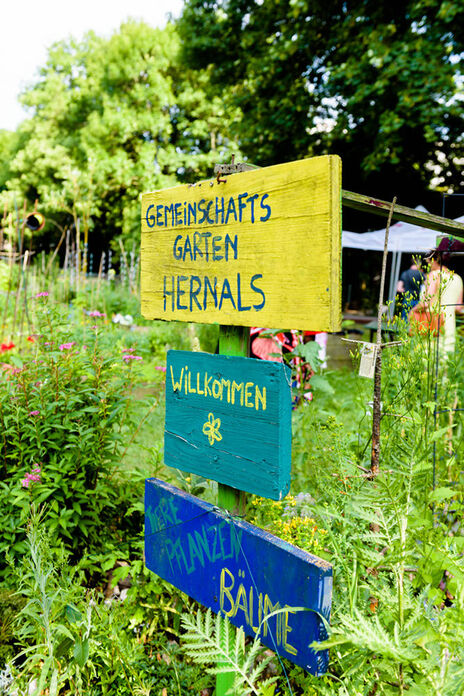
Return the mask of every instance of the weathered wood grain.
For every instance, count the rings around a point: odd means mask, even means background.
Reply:
[[[392,220],[398,221],[402,221],[456,236],[460,238],[464,238],[464,224],[451,219],[445,218],[426,212],[396,204],[392,216]],[[342,204],[347,207],[377,215],[388,217],[391,207],[391,203],[365,195],[343,190],[342,193]]]
[[[145,555],[147,567],[207,607],[228,617],[232,624],[243,629],[250,636],[258,635],[262,643],[312,673],[320,676],[327,670],[328,651],[315,652],[308,646],[314,641],[322,640],[327,636],[322,618],[328,621],[330,617],[332,586],[332,566],[325,561],[299,549],[248,523],[232,517],[212,505],[156,479],[147,479],[145,491]]]
[[[279,363],[246,358],[171,350],[167,355],[166,388],[166,408],[164,442],[164,461],[166,465],[203,476],[244,491],[277,500],[284,498],[290,487],[291,457],[291,373],[288,367]]]
[[[215,180],[143,194],[142,202],[141,281],[142,312],[145,317],[245,326],[261,326],[336,331],[340,329],[341,315],[340,275],[341,235],[341,162],[337,156],[324,156],[231,175],[222,183]]]

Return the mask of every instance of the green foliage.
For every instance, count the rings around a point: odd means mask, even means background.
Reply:
[[[113,281],[101,282],[97,293],[95,290],[95,283],[90,282],[81,287],[77,297],[70,298],[75,306],[79,306],[85,309],[90,308],[90,311],[95,309],[105,314],[109,320],[116,314],[126,315],[130,315],[135,323],[139,325],[146,323],[140,313],[140,299],[138,295],[131,292],[126,288],[120,284]]]
[[[20,144],[20,134],[4,130],[0,130],[0,151],[2,155],[0,162],[0,191],[4,188],[11,175],[10,163]],[[5,221],[2,220],[3,226]]]
[[[240,108],[243,116],[234,123],[234,131],[245,154],[256,164],[267,165],[325,153],[338,153],[343,159],[345,186],[351,190],[362,190],[387,199],[391,195],[405,190],[413,203],[429,188],[432,175],[439,174],[433,185],[458,188],[462,182],[459,159],[462,155],[462,112],[460,105],[463,40],[462,17],[459,1],[409,0],[400,6],[370,2],[330,3],[305,0],[262,0],[187,0],[178,26],[182,38],[185,61],[197,67],[210,66],[213,94],[222,94],[225,86],[232,88],[224,94],[227,102]]]
[[[256,659],[262,652],[262,646],[257,638],[246,650],[243,629],[233,630],[226,618],[219,614],[213,619],[210,608],[205,613],[198,611],[195,617],[188,615],[184,615],[181,620],[185,632],[183,636],[183,650],[199,664],[208,665],[205,670],[209,673],[216,674],[234,672],[234,682],[233,687],[228,693],[234,696],[246,696],[251,693],[257,696],[273,696],[275,691],[272,685],[276,682],[275,676],[258,682],[270,660],[269,655],[257,663]]]
[[[462,536],[456,537],[436,555],[437,545],[442,545],[446,522],[443,518],[439,524],[421,499],[423,492],[423,475],[417,463],[401,464],[397,459],[394,469],[380,475],[374,484],[367,480],[360,482],[343,507],[328,504],[319,511],[328,529],[328,546],[332,549],[334,568],[336,573],[334,615],[329,639],[316,648],[330,647],[332,659],[331,673],[362,693],[368,693],[376,685],[378,694],[415,693],[429,694],[459,693],[457,686],[462,680],[462,644],[455,634],[448,632],[449,626],[462,620],[462,594],[463,562],[455,548],[461,548]],[[445,571],[451,568],[458,579],[453,585],[451,606],[445,606],[446,595],[441,586]],[[321,689],[320,694],[332,692]]]
[[[462,633],[451,628],[462,622],[463,539],[462,532],[462,475],[459,464],[463,442],[460,412],[452,414],[449,409],[462,401],[462,346],[459,342],[456,356],[437,358],[434,337],[408,337],[406,325],[399,324],[401,344],[383,352],[381,461],[380,474],[373,481],[365,473],[369,472],[372,382],[353,375],[327,375],[335,390],[335,396],[326,395],[294,413],[294,453],[297,476],[295,487],[312,492],[311,515],[326,531],[324,556],[334,564],[334,596],[329,639],[313,649],[331,648],[329,674],[317,680],[293,667],[289,678],[307,694],[431,694],[459,693],[462,689]]]
[[[31,504],[47,504],[46,524],[55,544],[62,543],[78,558],[89,548],[110,553],[114,545],[113,538],[131,527],[131,522],[124,514],[123,500],[129,495],[128,480],[125,484],[115,468],[125,448],[124,436],[131,424],[131,416],[129,396],[135,368],[132,360],[124,360],[121,352],[100,350],[98,331],[87,328],[85,343],[78,345],[71,339],[66,319],[44,298],[37,298],[37,333],[29,355],[13,357],[15,364],[6,364],[1,374],[0,411],[2,430],[0,441],[0,490],[2,529],[1,549],[12,557],[19,557],[25,551],[25,527]]]
[[[14,651],[14,624],[17,616],[24,604],[24,600],[12,591],[5,589],[0,589],[0,670],[3,669],[6,662],[13,657]],[[0,682],[0,694],[2,693]]]
[[[197,669],[186,665],[182,671],[175,666],[177,644],[169,645],[160,636],[146,635],[144,623],[134,619],[134,614],[143,598],[142,594],[135,602],[129,595],[123,602],[105,602],[94,592],[86,591],[84,574],[76,567],[69,567],[67,555],[54,552],[51,548],[43,514],[33,512],[28,527],[26,552],[16,574],[19,594],[27,603],[17,617],[17,640],[23,649],[17,656],[12,666],[15,687],[22,693],[39,694],[43,693],[79,696],[127,695],[140,696],[157,692],[177,681],[178,693],[184,693],[191,685],[204,683]],[[144,649],[148,637],[150,641],[150,653]]]
[[[4,261],[0,261],[0,290],[3,294],[8,292],[8,288],[10,285],[10,291],[14,291],[17,287],[19,278],[19,270],[15,265],[11,271],[8,266]],[[0,305],[0,309],[3,310],[3,301]]]
[[[3,196],[12,206],[13,194],[32,200],[39,198],[42,212],[67,224],[80,220],[81,235],[93,229],[99,236],[99,244],[121,234],[138,244],[140,225],[139,195],[143,191],[163,188],[185,181],[195,181],[211,173],[214,163],[224,157],[228,147],[228,124],[235,114],[226,112],[219,99],[207,99],[205,92],[206,73],[193,71],[178,62],[178,36],[170,23],[162,32],[141,22],[129,21],[109,38],[98,37],[91,31],[80,43],[73,40],[58,42],[50,49],[46,64],[41,68],[39,80],[24,92],[21,100],[30,109],[31,117],[20,126],[15,149],[8,141],[2,148],[10,154],[10,172],[4,175],[8,192]]]
[[[14,561],[3,567],[3,587],[18,591],[0,593],[0,659],[9,660],[14,682],[9,690],[97,696],[160,693],[182,694],[212,686],[214,673],[234,670],[234,693],[327,695],[337,694],[441,696],[464,690],[464,560],[462,463],[464,440],[462,409],[464,376],[461,337],[454,356],[437,355],[434,337],[408,336],[406,325],[399,324],[400,345],[383,350],[380,474],[374,480],[369,476],[372,382],[353,373],[322,373],[328,389],[314,389],[314,401],[293,410],[293,495],[280,503],[254,498],[249,502],[248,519],[287,540],[332,562],[334,570],[333,606],[328,641],[313,648],[330,647],[329,672],[317,679],[291,663],[263,660],[258,642],[246,643],[241,632],[230,632],[227,622],[200,611],[184,594],[144,568],[142,535],[143,483],[146,473],[169,477],[162,469],[160,413],[155,428],[145,430],[144,389],[151,395],[150,411],[158,410],[162,373],[153,369],[168,346],[190,349],[217,338],[217,329],[159,322],[131,328],[113,325],[108,316],[89,316],[88,312],[109,309],[91,289],[81,288],[70,306],[57,307],[45,295],[29,302],[34,342],[2,354],[0,465],[2,552]],[[182,486],[195,494],[215,498],[215,488],[202,479],[181,474]],[[115,310],[128,307],[127,298],[110,285],[109,296]],[[122,360],[122,348],[130,348],[144,360]],[[301,346],[302,358],[317,359],[311,343]],[[133,442],[138,431],[143,432],[143,444]],[[127,450],[134,470],[127,472]],[[159,381],[146,371],[149,362]]]
[[[216,324],[195,324],[195,335],[197,336],[200,348],[202,351],[214,354],[217,353],[219,341],[219,326]]]

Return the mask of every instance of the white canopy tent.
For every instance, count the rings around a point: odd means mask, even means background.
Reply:
[[[423,253],[434,249],[438,244],[437,239],[443,236],[443,234],[430,229],[403,222],[397,222],[389,228],[388,252],[392,252],[392,263],[390,275],[388,301],[393,303],[396,295],[396,289],[400,274],[402,253]],[[358,233],[342,231],[342,247],[383,252],[385,240],[385,228],[371,232]],[[464,222],[464,215],[456,219],[457,222]],[[418,206],[416,210],[427,212],[424,207]]]

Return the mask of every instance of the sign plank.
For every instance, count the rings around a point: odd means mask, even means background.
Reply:
[[[278,500],[286,495],[290,487],[291,455],[291,371],[285,364],[249,358],[170,350],[167,355],[166,388],[166,409],[164,443],[165,464],[186,471],[191,472],[247,492]]]
[[[321,616],[328,621],[330,617],[332,586],[332,566],[324,560],[303,551],[244,521],[231,517],[229,513],[156,479],[147,479],[145,491],[145,554],[147,567],[207,607],[228,617],[232,624],[243,629],[250,636],[258,635],[262,643],[315,675],[323,674],[327,670],[328,651],[314,652],[308,645],[327,636]],[[300,612],[297,607],[307,609]]]
[[[336,156],[323,156],[231,175],[221,182],[215,180],[142,194],[141,285],[142,314],[147,318],[190,321],[245,326],[260,326],[307,329],[318,331],[339,331],[341,323],[341,160]]]

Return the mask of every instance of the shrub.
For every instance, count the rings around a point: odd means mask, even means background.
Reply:
[[[125,443],[124,434],[131,424],[129,398],[138,359],[134,352],[101,352],[99,345],[98,329],[86,328],[85,343],[79,344],[69,339],[69,330],[62,317],[44,295],[35,301],[41,304],[36,317],[38,329],[32,340],[30,353],[23,359],[12,356],[9,364],[4,363],[1,375],[0,404],[0,525],[3,531],[0,548],[3,560],[6,552],[13,557],[25,552],[25,525],[32,501],[37,505],[47,504],[46,524],[54,544],[63,544],[77,558],[88,548],[103,550],[106,542],[121,533],[119,526],[130,501],[129,487],[124,488],[116,468]],[[124,501],[124,495],[129,493],[129,500]],[[5,572],[4,559],[0,571]]]

